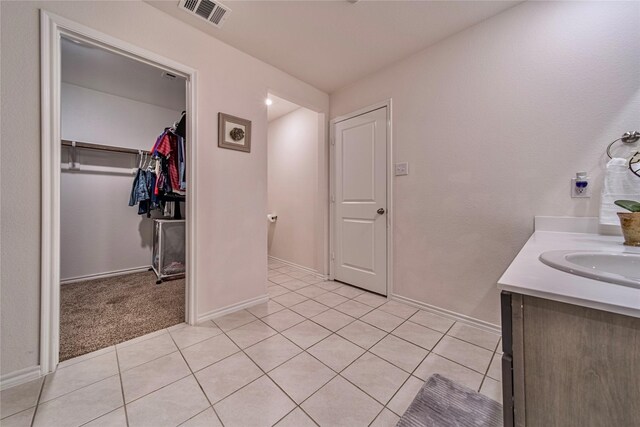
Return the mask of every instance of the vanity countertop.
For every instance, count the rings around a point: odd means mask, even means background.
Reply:
[[[640,249],[622,245],[622,236],[607,236],[596,234],[548,231],[536,231],[530,238],[498,282],[499,289],[506,291],[543,298],[640,318],[640,289],[600,281],[564,272],[543,264],[538,258],[541,253],[552,250],[561,250],[623,252],[640,253]]]

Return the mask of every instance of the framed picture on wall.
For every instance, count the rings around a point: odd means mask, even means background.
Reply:
[[[247,152],[250,152],[251,144],[251,121],[223,113],[219,113],[218,120],[219,133],[218,138],[218,146],[224,148]]]

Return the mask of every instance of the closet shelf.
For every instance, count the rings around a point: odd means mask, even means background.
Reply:
[[[139,154],[150,154],[150,151],[123,147],[114,146],[99,144],[66,140],[62,139],[61,142],[62,146],[74,147],[78,148],[95,150],[100,151],[116,152],[120,153]]]

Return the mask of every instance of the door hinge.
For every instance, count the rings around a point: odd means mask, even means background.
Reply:
[[[331,198],[331,202],[334,203],[335,203],[335,199],[336,201],[335,196],[336,195],[332,195]]]
[[[332,252],[331,255],[331,260],[335,260],[335,252]]]
[[[331,145],[335,145],[335,138],[333,137],[330,138],[330,143]]]

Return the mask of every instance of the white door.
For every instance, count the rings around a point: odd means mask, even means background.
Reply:
[[[334,273],[335,279],[376,293],[387,295],[387,125],[387,106],[367,113],[336,123],[334,139],[335,149],[335,212]]]

